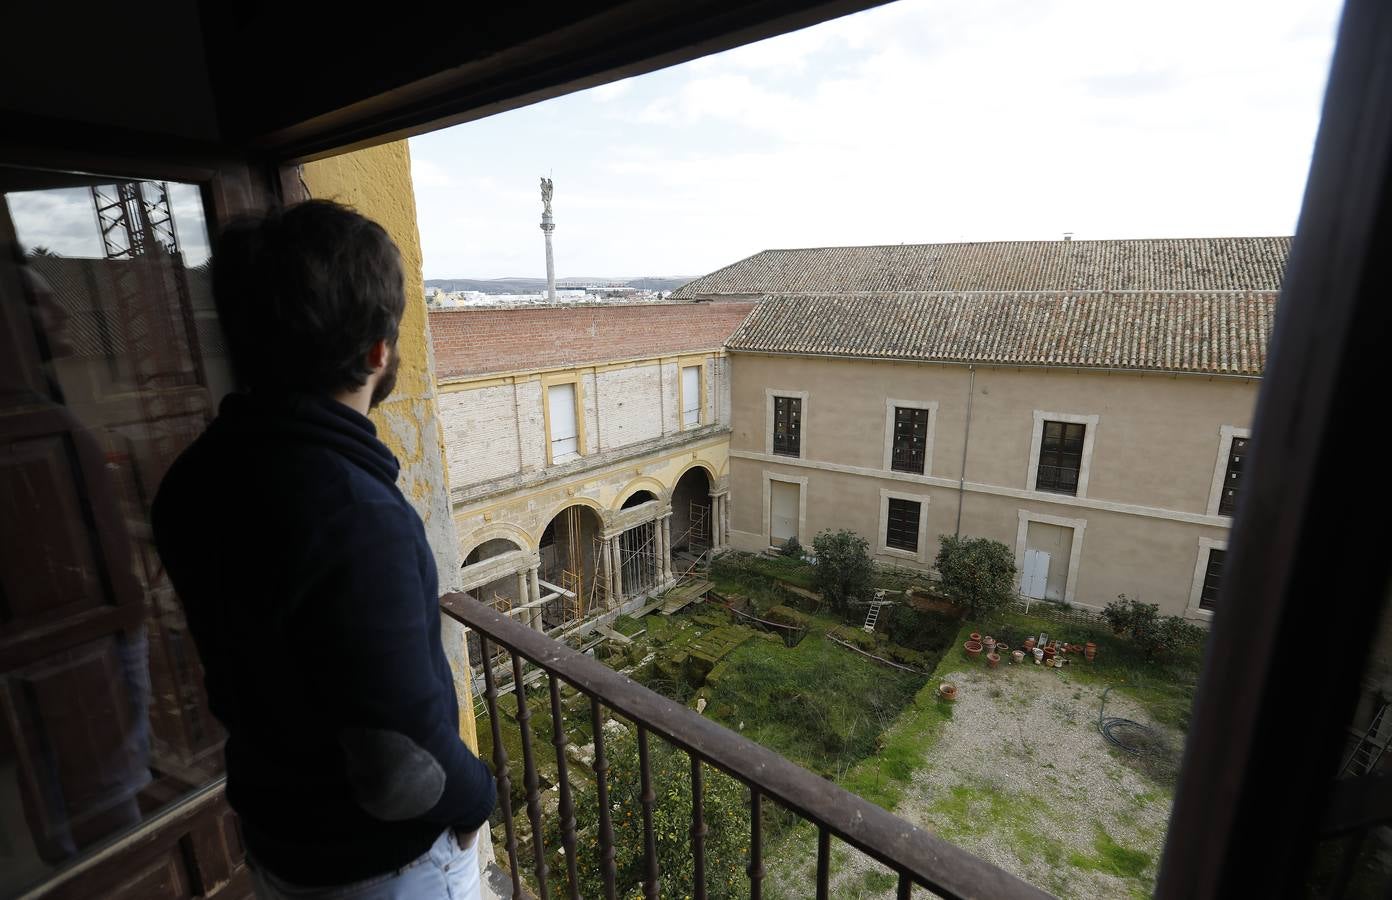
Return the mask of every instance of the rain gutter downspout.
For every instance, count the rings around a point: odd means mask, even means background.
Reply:
[[[959,476],[959,491],[955,533],[960,538],[961,532],[962,511],[965,493],[965,480],[974,392],[975,366],[970,364],[969,368],[970,376],[966,412],[966,419],[960,471]]]

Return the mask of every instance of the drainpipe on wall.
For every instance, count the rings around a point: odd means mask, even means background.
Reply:
[[[975,369],[974,365],[969,367],[970,376],[966,412],[966,416],[959,482],[959,500],[956,521],[956,535],[960,538],[961,530],[962,510],[965,492],[965,480],[974,390]]]

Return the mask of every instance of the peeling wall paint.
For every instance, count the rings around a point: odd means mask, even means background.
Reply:
[[[401,359],[395,393],[371,414],[382,440],[401,461],[400,487],[421,516],[436,559],[442,593],[459,589],[461,564],[450,506],[443,439],[438,423],[435,368],[422,280],[422,257],[407,143],[402,141],[306,164],[303,178],[312,197],[336,200],[351,206],[383,226],[399,247],[405,272],[407,301],[397,346]],[[467,648],[461,625],[445,618],[444,640],[455,675],[456,689],[460,702],[460,734],[471,748],[478,749],[472,695],[468,672]]]

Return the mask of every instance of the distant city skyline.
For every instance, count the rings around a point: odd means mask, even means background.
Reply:
[[[628,79],[410,140],[426,278],[545,276],[538,176],[553,177],[557,277],[698,276],[767,248],[999,240],[1188,237],[1291,234],[1295,228],[1337,23],[1338,2],[1177,1],[1146,6],[1089,0],[989,0],[967,5],[925,0],[902,1],[652,74]]]

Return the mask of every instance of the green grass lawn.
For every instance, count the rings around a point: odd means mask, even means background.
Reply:
[[[881,735],[924,684],[924,677],[881,666],[834,644],[814,632],[791,650],[781,643],[762,639],[751,640],[734,650],[709,677],[702,693],[710,704],[705,712],[726,726],[826,777],[838,777],[856,762],[882,750]]]

